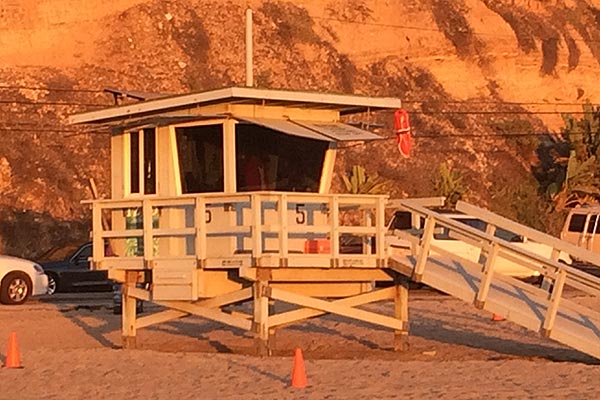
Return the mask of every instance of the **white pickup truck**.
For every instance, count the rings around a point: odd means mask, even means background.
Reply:
[[[433,248],[438,247],[470,261],[478,262],[481,250],[480,248],[460,240],[453,239],[446,228],[440,226],[435,229],[434,237],[431,244]],[[407,231],[413,229],[412,216],[409,212],[397,211],[388,225],[388,235],[385,240],[392,254],[405,254],[410,251],[410,242],[402,238],[398,231]],[[494,235],[498,238],[509,242],[530,252],[549,258],[552,252],[552,247],[546,244],[531,241],[524,237],[498,227]],[[539,276],[539,272],[507,258],[499,257],[494,266],[495,272],[523,279]],[[486,229],[486,222],[469,215],[454,213],[450,213],[443,216],[465,224],[482,231]],[[568,254],[561,252],[558,260],[570,265],[572,261]]]

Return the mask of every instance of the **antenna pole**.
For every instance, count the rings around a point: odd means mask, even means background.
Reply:
[[[246,24],[245,37],[246,43],[245,62],[246,84],[247,87],[253,87],[254,84],[253,79],[253,40],[252,17],[252,11],[249,7],[246,11]]]

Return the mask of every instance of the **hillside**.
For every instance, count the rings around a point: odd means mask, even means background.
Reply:
[[[3,0],[0,4],[0,238],[6,253],[37,258],[56,246],[86,240],[90,213],[79,201],[90,198],[87,182],[92,176],[105,196],[108,192],[108,134],[65,125],[68,114],[113,105],[113,98],[101,91],[105,87],[152,92],[182,93],[244,83],[244,10],[249,4],[255,12],[255,80],[258,87],[299,89],[402,97],[416,129],[414,150],[410,159],[402,159],[395,149],[391,115],[377,116],[385,126],[377,131],[389,139],[373,144],[345,149],[335,165],[338,175],[357,163],[395,182],[393,196],[431,196],[438,165],[445,161],[464,175],[469,188],[468,199],[534,225],[548,226],[543,215],[532,221],[539,204],[533,170],[562,125],[561,112],[578,113],[584,100],[600,103],[600,0],[325,0],[289,1],[111,0]]]

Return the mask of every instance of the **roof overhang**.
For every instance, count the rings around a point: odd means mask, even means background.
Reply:
[[[234,102],[238,104],[251,104],[267,106],[282,106],[312,109],[329,109],[339,111],[341,115],[366,112],[367,111],[389,110],[401,108],[401,100],[397,98],[385,97],[371,97],[356,95],[349,95],[281,90],[270,90],[247,87],[232,87],[204,92],[166,97],[107,109],[72,115],[69,119],[69,124],[100,123],[106,123],[111,121],[122,120],[190,108],[198,106]]]
[[[156,127],[181,124],[190,122],[212,120],[229,118],[229,116],[220,114],[202,115],[184,115],[168,114],[166,115],[160,114],[137,118],[133,118],[108,122],[101,124],[102,127],[110,129],[114,132],[129,130],[142,129],[148,127]]]
[[[265,127],[272,130],[290,135],[316,140],[331,142],[356,141],[362,141],[379,140],[384,138],[371,132],[345,124],[337,122],[322,122],[273,119],[237,117],[233,115],[233,118],[239,121],[246,122]]]

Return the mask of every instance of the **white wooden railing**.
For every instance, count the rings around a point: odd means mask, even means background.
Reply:
[[[385,212],[386,196],[368,195],[326,195],[306,193],[266,192],[249,192],[237,194],[216,194],[186,195],[170,198],[150,196],[135,199],[91,201],[93,220],[93,266],[100,269],[150,269],[154,260],[196,260],[199,268],[214,268],[250,266],[284,267],[289,266],[340,267],[383,267],[386,263],[385,247],[373,245],[385,242]],[[358,250],[348,255],[340,239],[353,238],[358,242]]]

